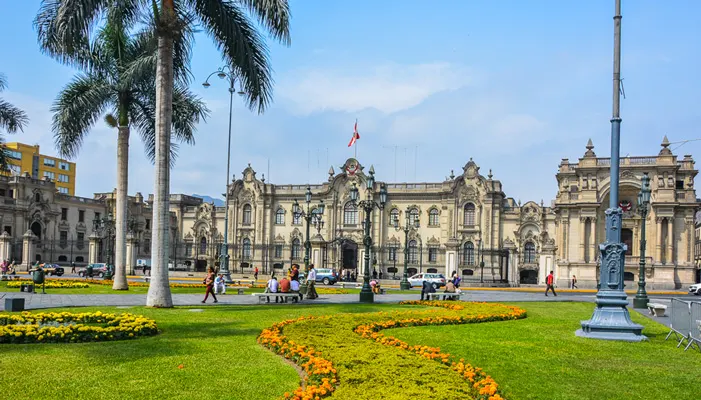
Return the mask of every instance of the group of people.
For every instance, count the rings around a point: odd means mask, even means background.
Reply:
[[[0,265],[0,274],[3,275],[15,275],[16,273],[16,267],[17,265],[14,259],[10,264],[9,260],[4,260]]]
[[[445,293],[460,293],[460,289],[459,289],[462,279],[459,274],[454,270],[450,279],[446,282],[444,290]],[[423,301],[425,297],[428,299],[428,293],[435,293],[436,289],[435,284],[429,281],[425,280],[422,282],[421,299]]]
[[[304,294],[300,292],[299,271],[299,265],[294,263],[288,272],[287,276],[284,276],[278,281],[276,276],[273,274],[266,284],[265,293],[297,293],[302,301]],[[306,294],[308,299],[314,299],[319,298],[315,288],[316,274],[316,270],[313,264],[310,264],[307,279],[307,289]],[[270,297],[266,298],[266,302],[270,302]],[[278,303],[278,298],[275,296],[275,302]]]

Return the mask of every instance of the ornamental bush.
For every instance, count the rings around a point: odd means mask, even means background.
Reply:
[[[318,399],[332,394],[337,399],[380,398],[388,400],[436,398],[445,399],[482,399],[499,400],[504,398],[495,381],[483,371],[436,348],[420,345],[413,346],[378,332],[384,329],[431,325],[464,324],[518,319],[526,316],[525,310],[498,304],[442,302],[407,302],[403,304],[429,306],[398,311],[363,314],[344,314],[315,318],[309,317],[285,321],[263,332],[258,339],[261,344],[302,366],[307,374],[304,386],[291,393],[285,393],[284,398],[301,399]],[[318,372],[312,367],[323,366]]]
[[[7,343],[69,343],[122,340],[158,334],[158,329],[155,321],[142,316],[125,313],[119,314],[107,314],[99,311],[92,313],[72,313],[68,312],[52,313],[38,313],[34,314],[27,312],[19,314],[0,314],[0,344]]]
[[[83,282],[68,280],[45,280],[45,287],[53,289],[63,289],[86,288],[90,288],[89,284]],[[22,284],[33,281],[18,280],[7,282],[7,288],[20,288]]]

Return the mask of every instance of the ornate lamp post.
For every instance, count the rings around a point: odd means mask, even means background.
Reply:
[[[484,262],[483,242],[480,238],[479,243],[479,249],[478,247],[479,253],[479,257],[481,257],[480,266],[481,271],[480,272],[480,283],[483,283]]]
[[[648,339],[642,335],[642,325],[633,323],[629,315],[627,295],[624,291],[624,273],[626,245],[621,242],[621,225],[622,211],[619,206],[620,124],[621,126],[620,105],[621,83],[620,79],[621,37],[621,0],[615,0],[614,33],[613,97],[613,103],[611,140],[610,181],[610,202],[609,207],[606,211],[606,241],[599,246],[601,254],[600,287],[597,293],[596,307],[590,320],[582,321],[580,330],[575,331],[577,336],[606,340],[639,341]]]
[[[295,218],[304,218],[306,222],[306,233],[304,245],[305,249],[304,263],[305,265],[305,274],[307,274],[309,270],[310,254],[311,250],[310,233],[310,227],[313,223],[320,230],[323,225],[322,217],[324,212],[325,206],[322,199],[314,210],[311,209],[312,193],[309,185],[305,194],[306,211],[301,207],[296,199],[294,200],[293,207],[293,213]]]
[[[372,239],[370,231],[371,225],[371,214],[375,208],[384,209],[387,199],[387,193],[384,185],[381,186],[380,193],[380,204],[375,202],[372,191],[375,183],[374,174],[374,168],[372,165],[369,171],[369,177],[367,181],[367,196],[366,200],[358,201],[359,196],[359,192],[355,182],[350,192],[351,201],[354,205],[358,205],[365,211],[364,232],[364,243],[365,247],[364,262],[365,266],[364,273],[364,280],[359,299],[360,302],[371,303],[374,301],[374,295],[369,283],[370,279],[370,253],[372,246]]]
[[[107,260],[106,264],[111,266],[111,255],[112,257],[111,249],[112,235],[113,237],[115,226],[115,221],[111,212],[104,217],[100,219],[96,218],[93,221],[93,227],[95,232],[100,236],[107,235]]]
[[[395,229],[398,231],[404,231],[405,235],[404,258],[404,267],[403,276],[399,286],[401,290],[411,290],[411,285],[408,280],[408,254],[409,256],[408,240],[409,232],[420,227],[420,222],[417,217],[412,223],[411,219],[410,214],[411,209],[408,207],[405,213],[406,215],[405,222],[404,226],[400,226],[397,218],[393,221]]]
[[[212,85],[207,81],[215,74],[221,79],[228,79],[229,83],[230,102],[229,113],[228,136],[227,158],[226,181],[224,235],[224,239],[221,245],[220,258],[221,256],[220,267],[220,272],[224,277],[226,283],[232,283],[229,267],[228,236],[229,227],[228,223],[229,213],[229,186],[231,147],[232,115],[233,103],[233,96],[235,92],[235,83],[236,79],[230,67],[224,66],[209,75],[203,84],[203,88],[208,88]],[[245,94],[242,90],[237,93],[243,95]]]
[[[641,228],[640,249],[639,273],[638,290],[633,302],[635,308],[646,308],[649,301],[645,288],[646,284],[645,279],[645,261],[646,239],[646,221],[651,194],[650,179],[647,173],[644,174],[641,180],[642,181],[641,190],[638,195],[638,210],[642,218]]]

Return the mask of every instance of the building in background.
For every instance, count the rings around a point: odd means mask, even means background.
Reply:
[[[56,189],[59,193],[73,196],[75,194],[76,180],[76,164],[59,158],[47,155],[41,154],[39,145],[29,145],[21,143],[14,142],[5,144],[9,167],[9,171],[4,175],[17,176],[22,175],[27,172],[32,179],[42,179],[47,178],[56,183]]]

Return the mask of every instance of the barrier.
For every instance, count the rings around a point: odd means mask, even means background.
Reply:
[[[677,348],[680,347],[685,340],[690,341],[691,323],[691,319],[690,302],[685,301],[674,298],[671,301],[670,321],[671,320],[670,326],[671,330],[666,337],[665,340],[669,339],[673,333],[678,341]]]
[[[697,349],[701,351],[701,302],[691,302],[690,307],[691,318],[690,319],[691,325],[689,342],[685,348],[685,350],[696,345]]]

